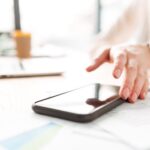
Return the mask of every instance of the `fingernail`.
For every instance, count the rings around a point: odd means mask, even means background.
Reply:
[[[123,91],[123,98],[126,99],[129,97],[130,92],[128,88],[125,88]]]
[[[118,69],[115,71],[115,75],[118,79],[120,77],[121,73],[120,69]]]
[[[131,97],[131,101],[135,102],[136,101],[138,96],[137,95],[136,93],[133,93]]]

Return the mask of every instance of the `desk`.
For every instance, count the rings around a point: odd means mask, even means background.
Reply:
[[[83,68],[87,65],[88,61],[83,60],[83,58],[80,54],[77,58],[81,61],[76,61],[77,59],[71,59],[74,64],[69,64],[71,69],[62,77],[53,77],[31,78],[0,80],[0,145],[0,149],[9,150],[50,150],[48,149],[57,150],[79,150],[83,149],[90,150],[100,150],[98,149],[107,150],[113,149],[118,150],[146,150],[150,149],[150,141],[149,143],[150,135],[150,103],[148,99],[150,99],[150,93],[148,96],[146,101],[139,101],[135,104],[124,104],[115,109],[96,120],[90,123],[83,124],[79,123],[76,123],[59,119],[36,114],[32,111],[31,106],[33,102],[45,96],[49,96],[61,91],[64,91],[82,84],[98,81],[111,84],[120,84],[121,80],[115,80],[109,75],[106,80],[106,75],[111,73],[112,67],[107,65],[94,73],[87,74]]]

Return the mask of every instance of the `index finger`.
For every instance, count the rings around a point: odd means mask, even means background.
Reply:
[[[101,55],[97,58],[95,60],[93,64],[86,68],[87,71],[90,72],[95,70],[105,62],[109,60],[109,51],[111,50],[108,49],[106,50],[105,50],[101,53],[103,54],[99,54]]]

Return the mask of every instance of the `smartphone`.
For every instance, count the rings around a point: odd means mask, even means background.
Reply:
[[[76,89],[62,93],[49,97],[40,100],[35,102],[32,107],[35,112],[40,114],[47,115],[60,118],[78,122],[88,122],[93,120],[97,118],[121,104],[125,101],[121,99],[120,98],[118,94],[119,88],[118,86],[104,85],[98,83],[94,83],[92,84],[86,85]]]

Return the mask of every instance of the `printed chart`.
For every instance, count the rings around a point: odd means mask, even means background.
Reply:
[[[32,130],[26,132],[11,138],[0,141],[0,144],[4,149],[9,150],[30,150],[37,149],[35,150],[41,149],[52,141],[56,136],[62,128],[62,126],[54,123],[49,123],[45,125]]]

